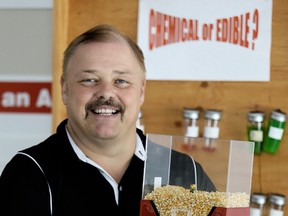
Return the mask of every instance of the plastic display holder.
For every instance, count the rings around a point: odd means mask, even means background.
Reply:
[[[145,196],[152,193],[160,187],[171,185],[179,186],[189,189],[194,183],[196,187],[196,191],[202,191],[205,186],[201,180],[202,175],[201,166],[215,187],[215,190],[206,191],[212,193],[216,191],[224,195],[224,204],[221,206],[214,206],[211,203],[211,209],[208,215],[213,216],[235,216],[239,215],[244,216],[250,216],[250,207],[249,209],[251,188],[254,153],[254,142],[230,140],[220,140],[222,139],[208,140],[205,138],[152,134],[147,134],[146,146],[147,158],[145,162],[143,182],[143,191],[141,203],[140,216],[162,216],[157,209],[157,204],[152,200],[145,199]],[[190,216],[198,214],[193,213],[193,209],[180,209],[182,213],[177,214],[177,206],[171,206],[171,211],[167,215],[175,216],[180,215]],[[240,194],[246,198],[240,201],[235,199],[235,194]],[[207,142],[213,142],[213,145],[207,148]]]

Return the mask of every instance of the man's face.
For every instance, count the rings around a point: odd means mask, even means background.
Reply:
[[[62,99],[67,108],[68,122],[78,139],[106,139],[124,136],[130,133],[135,133],[136,122],[140,108],[144,101],[145,80],[144,73],[134,55],[130,49],[125,43],[91,43],[80,45],[75,51],[68,62],[66,78],[62,79],[61,83],[62,89]]]

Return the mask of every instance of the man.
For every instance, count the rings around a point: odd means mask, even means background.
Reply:
[[[73,40],[64,53],[63,74],[61,78],[62,98],[67,110],[67,118],[57,127],[57,132],[41,143],[28,149],[19,152],[6,166],[0,179],[0,215],[27,215],[32,216],[61,215],[77,216],[88,215],[139,215],[140,203],[142,193],[143,171],[146,156],[144,148],[146,138],[140,130],[136,128],[136,123],[139,112],[144,100],[146,83],[144,58],[141,50],[130,38],[110,26],[100,25],[89,30]]]

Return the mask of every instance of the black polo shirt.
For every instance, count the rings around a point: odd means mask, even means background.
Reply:
[[[0,180],[0,215],[13,215],[45,216],[51,215],[50,208],[50,198],[48,184],[51,190],[53,215],[69,216],[108,215],[139,215],[139,209],[142,192],[143,171],[144,163],[141,159],[134,155],[129,166],[119,184],[119,204],[116,203],[113,189],[97,168],[80,160],[73,150],[66,134],[65,127],[67,120],[65,120],[59,126],[56,133],[40,144],[27,149],[22,152],[31,156],[37,161],[41,168],[41,170],[32,159],[22,154],[17,154],[7,165],[3,171]],[[138,132],[144,144],[146,139],[139,129]]]

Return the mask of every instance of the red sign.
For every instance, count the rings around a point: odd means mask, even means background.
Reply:
[[[51,113],[52,102],[51,89],[51,82],[0,82],[0,112],[4,112],[35,113]]]

